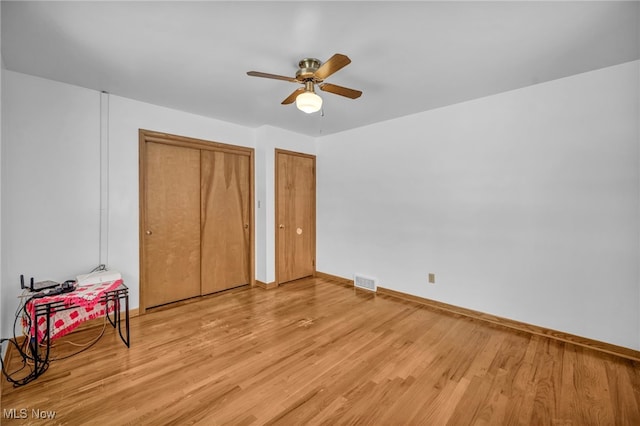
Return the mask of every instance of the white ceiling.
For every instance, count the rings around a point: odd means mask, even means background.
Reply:
[[[51,79],[253,127],[270,125],[313,136],[336,132],[621,63],[640,59],[640,2],[557,2],[382,2],[269,2],[54,2],[2,2],[2,54],[6,69]],[[331,83],[364,91],[361,98],[353,100],[322,92],[324,116],[319,113],[307,115],[293,105],[283,106],[279,103],[299,86],[285,81],[248,77],[247,70],[294,76],[299,59],[312,56],[324,61],[335,53],[347,54],[353,62],[326,80]]]

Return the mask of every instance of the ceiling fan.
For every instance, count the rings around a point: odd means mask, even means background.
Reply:
[[[247,75],[251,76],[275,79],[287,81],[304,85],[305,86],[297,89],[281,102],[284,105],[290,104],[295,101],[298,108],[307,113],[312,113],[320,110],[322,103],[322,98],[315,93],[314,88],[317,83],[320,90],[350,98],[355,99],[361,96],[362,92],[358,90],[348,88],[324,82],[325,79],[350,63],[352,61],[345,55],[336,53],[324,63],[317,59],[313,58],[304,58],[298,63],[299,68],[296,73],[295,77],[290,77],[254,71],[247,72]]]

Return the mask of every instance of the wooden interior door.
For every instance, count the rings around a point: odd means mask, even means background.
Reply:
[[[143,241],[144,246],[142,264],[144,268],[145,285],[144,290],[144,309],[200,295],[200,150],[157,143],[146,143],[144,191],[145,215]]]
[[[276,280],[278,284],[313,275],[315,271],[315,202],[315,156],[276,149],[276,181],[275,185],[276,207]]]
[[[202,294],[207,294],[243,285],[250,283],[250,156],[225,152],[203,150],[201,154],[201,248],[202,252],[201,272]]]

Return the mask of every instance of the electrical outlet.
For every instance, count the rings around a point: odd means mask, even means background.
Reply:
[[[435,274],[433,273],[429,273],[428,276],[428,282],[431,284],[435,284]]]

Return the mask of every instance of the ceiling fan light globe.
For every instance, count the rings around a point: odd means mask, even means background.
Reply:
[[[296,97],[296,105],[298,109],[306,113],[312,113],[316,112],[320,110],[322,106],[322,98],[316,94],[312,92],[303,92]]]

